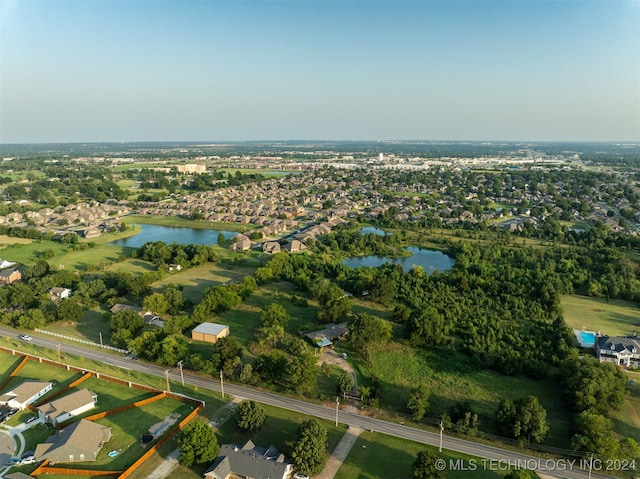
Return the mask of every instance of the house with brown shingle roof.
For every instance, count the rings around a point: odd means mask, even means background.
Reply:
[[[49,460],[50,464],[72,462],[94,461],[105,443],[111,438],[111,428],[83,419],[57,432],[48,438],[47,442],[38,444],[34,454],[36,461]]]
[[[12,408],[16,408],[22,410],[39,399],[47,393],[52,390],[53,383],[41,381],[25,380],[14,388],[0,396],[0,404],[4,405],[5,404]]]
[[[47,422],[55,426],[57,426],[67,420],[80,415],[96,407],[97,395],[87,389],[83,389],[37,407],[38,414],[42,422]]]

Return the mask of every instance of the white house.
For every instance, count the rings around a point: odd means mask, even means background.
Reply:
[[[597,336],[595,346],[596,356],[600,362],[610,362],[628,368],[633,367],[640,368],[640,338],[635,336],[629,337],[619,337]]]
[[[68,298],[70,293],[71,293],[71,290],[67,288],[55,287],[49,290],[50,299],[53,301],[57,301]]]
[[[42,422],[48,422],[55,427],[71,418],[78,416],[96,407],[97,395],[87,389],[83,389],[42,405],[37,408],[38,414]]]
[[[28,405],[32,404],[53,389],[53,383],[49,382],[35,381],[28,380],[21,382],[18,386],[0,396],[0,404],[9,406],[9,407],[21,410],[25,409]]]

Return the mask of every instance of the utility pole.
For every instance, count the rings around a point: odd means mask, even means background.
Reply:
[[[592,474],[593,462],[593,452],[590,457],[589,468],[589,470],[588,479],[591,479]]]
[[[339,397],[336,397],[336,417],[335,422],[336,428],[338,425],[338,420],[339,402]]]
[[[442,451],[443,433],[444,429],[443,421],[441,419],[440,424],[440,434],[439,449],[440,454]]]
[[[58,362],[61,363],[61,344],[57,344],[57,350]]]
[[[178,365],[180,369],[181,379],[182,386],[186,385],[184,383],[183,366],[183,360],[181,360],[176,364]]]
[[[165,370],[166,384],[167,388],[167,392],[171,392],[170,388],[169,379],[169,369]]]
[[[223,376],[223,372],[224,371],[220,370],[220,374],[221,392],[222,397],[224,400],[224,387]]]
[[[100,331],[99,334],[101,348],[104,348],[102,334]]]

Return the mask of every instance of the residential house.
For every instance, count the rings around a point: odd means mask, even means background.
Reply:
[[[269,254],[275,254],[281,252],[281,248],[279,243],[275,241],[268,241],[270,242],[265,242],[263,245],[263,252]]]
[[[138,313],[142,315],[142,308],[137,306],[133,306],[120,303],[116,303],[110,310],[111,314],[115,314],[122,311],[133,311]]]
[[[38,414],[43,422],[47,422],[56,427],[67,420],[80,415],[96,407],[97,395],[87,389],[83,389],[37,407]]]
[[[9,407],[21,410],[25,409],[28,405],[32,404],[53,389],[53,383],[40,381],[26,380],[21,383],[16,387],[0,396],[0,405],[8,405]]]
[[[286,244],[282,247],[283,250],[291,253],[295,253],[303,251],[307,249],[307,246],[302,242],[296,239],[295,239],[290,242]]]
[[[11,267],[15,265],[15,262],[13,262],[6,260],[0,259],[0,270],[3,270]]]
[[[229,335],[229,326],[221,324],[205,322],[198,325],[192,331],[192,339],[195,340],[216,343],[220,339]]]
[[[285,456],[272,446],[266,448],[258,447],[250,440],[242,447],[232,444],[225,444],[221,446],[219,454],[215,461],[204,474],[204,479],[234,479],[238,478],[255,479],[287,479],[293,474],[293,465],[285,460]]]
[[[640,338],[635,336],[623,337],[597,336],[595,346],[596,356],[600,362],[608,362],[628,368],[633,367],[640,368]]]
[[[5,284],[11,284],[22,279],[21,271],[17,267],[13,267],[0,271],[0,285]]]
[[[48,438],[47,442],[38,444],[34,454],[36,461],[42,461],[48,459],[51,464],[60,463],[94,461],[105,443],[111,438],[111,428],[83,419],[64,428]]]
[[[58,287],[54,287],[49,290],[50,299],[55,302],[64,299],[68,298],[71,291],[70,289]]]
[[[252,243],[250,239],[246,236],[242,234],[237,234],[232,240],[230,247],[231,251],[245,251],[250,249]]]

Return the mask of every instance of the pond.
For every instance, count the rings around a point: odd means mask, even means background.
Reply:
[[[217,244],[219,234],[222,233],[226,240],[238,234],[238,232],[210,229],[202,229],[178,227],[171,227],[149,224],[136,224],[135,226],[141,227],[141,231],[135,235],[109,243],[114,245],[139,248],[147,242],[158,241],[162,241],[168,244],[176,243],[183,244],[193,244],[212,245]]]
[[[365,267],[377,267],[387,263],[400,264],[406,273],[416,266],[421,266],[426,273],[432,274],[436,269],[441,272],[451,269],[456,261],[442,252],[432,250],[413,247],[408,247],[407,250],[411,252],[412,256],[401,258],[390,258],[382,256],[369,256],[348,258],[342,263],[350,268]]]
[[[383,230],[372,226],[365,226],[367,227],[363,227],[359,230],[362,235],[369,234],[371,233],[377,235],[381,236],[385,236],[389,233],[387,233]]]

